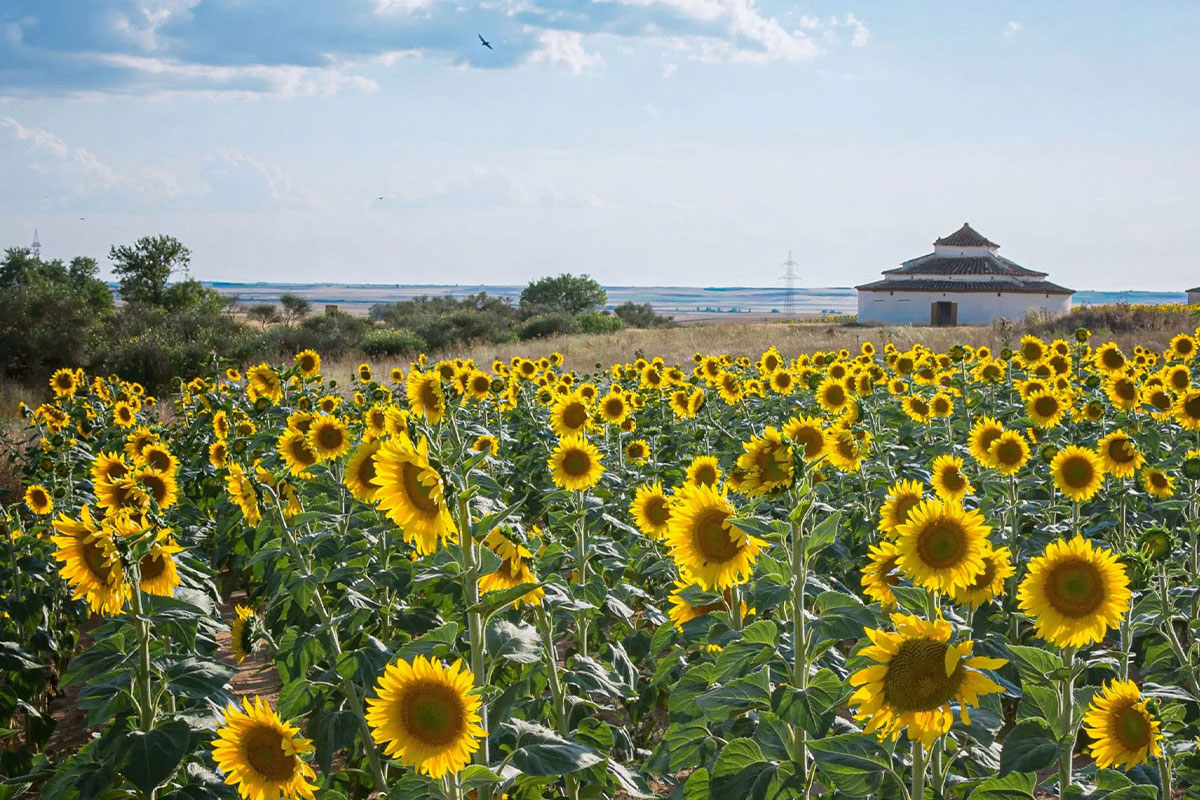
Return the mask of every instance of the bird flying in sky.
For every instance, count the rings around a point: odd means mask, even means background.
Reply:
[[[491,50],[494,49],[489,41],[486,40],[481,34],[477,34],[479,37],[481,45]]]

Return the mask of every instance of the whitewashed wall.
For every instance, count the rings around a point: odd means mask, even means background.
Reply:
[[[1001,317],[1022,321],[1029,311],[1038,310],[1054,314],[1068,312],[1071,307],[1071,295],[1051,295],[1024,293],[964,292],[948,292],[858,291],[858,319],[860,323],[867,323],[928,325],[930,321],[930,309],[933,302],[958,302],[957,323],[966,325],[987,324]]]

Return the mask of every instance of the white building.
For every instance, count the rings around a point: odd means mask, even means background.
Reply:
[[[1002,317],[1021,321],[1031,310],[1055,314],[1069,311],[1074,291],[1047,281],[1047,273],[1031,270],[997,254],[999,247],[965,224],[959,230],[934,242],[934,252],[903,262],[899,268],[883,271],[884,280],[857,286],[859,323],[934,325],[985,324]]]

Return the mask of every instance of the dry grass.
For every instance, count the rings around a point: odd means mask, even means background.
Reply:
[[[18,412],[19,402],[35,405],[43,400],[41,393],[22,384],[5,381],[0,381],[0,504],[13,502],[21,492],[23,466],[21,459],[27,439],[27,432]]]

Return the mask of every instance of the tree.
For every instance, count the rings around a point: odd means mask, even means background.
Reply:
[[[564,273],[554,277],[546,277],[530,282],[520,295],[520,306],[523,317],[545,314],[564,313],[573,315],[594,309],[605,304],[607,300],[607,293],[598,283],[587,275],[576,276]]]
[[[134,245],[111,246],[109,254],[114,272],[118,277],[120,296],[129,304],[142,303],[159,306],[166,305],[168,283],[173,274],[180,272],[186,274],[190,261],[190,251],[180,242],[169,235],[141,237]]]
[[[252,306],[246,314],[249,319],[259,323],[264,330],[271,324],[278,323],[281,319],[279,312],[273,304],[267,303],[263,303]]]
[[[301,321],[311,313],[312,304],[308,299],[294,293],[285,293],[280,296],[279,301],[283,309],[282,316],[284,322],[290,326]]]
[[[657,314],[650,303],[639,304],[628,301],[615,307],[612,312],[630,327],[639,328],[650,328],[672,325],[672,318]]]

